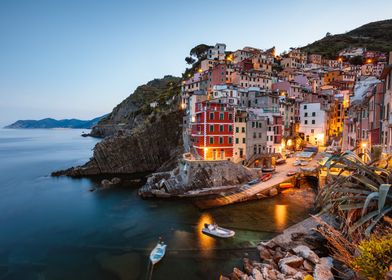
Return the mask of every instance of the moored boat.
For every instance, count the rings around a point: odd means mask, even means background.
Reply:
[[[150,255],[150,260],[153,265],[154,265],[157,263],[164,257],[167,245],[165,244],[163,243],[165,242],[160,241],[154,248],[151,252]]]
[[[285,164],[286,162],[287,161],[283,158],[280,158],[276,160],[276,164],[280,165],[281,164]]]
[[[287,172],[287,176],[293,176],[297,174],[297,171],[293,170]]]
[[[293,184],[291,183],[282,183],[278,186],[282,189],[292,188],[293,186]]]
[[[272,178],[272,174],[271,173],[267,173],[267,174],[262,175],[260,179],[260,180],[264,182],[267,181]]]
[[[268,167],[270,168],[267,167],[263,167],[262,170],[262,172],[274,172],[275,171],[275,167]]]
[[[207,224],[207,222],[202,230],[202,233],[213,236],[221,238],[227,238],[231,237],[235,235],[235,232],[231,230],[220,227],[215,224]]]

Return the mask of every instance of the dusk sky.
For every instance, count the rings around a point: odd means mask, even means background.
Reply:
[[[44,117],[89,119],[109,112],[138,86],[152,79],[170,74],[179,76],[186,66],[184,59],[192,47],[200,43],[213,44],[217,42],[226,43],[229,50],[252,46],[265,49],[276,45],[278,52],[294,47],[303,46],[325,36],[328,31],[333,34],[342,33],[367,23],[392,18],[392,0],[378,1],[316,1],[312,0],[262,1],[203,1],[86,1],[56,0],[40,1],[0,0],[0,125],[4,125],[19,119],[39,119]]]

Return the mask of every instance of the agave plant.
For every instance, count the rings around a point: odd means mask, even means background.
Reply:
[[[390,170],[378,167],[374,165],[368,165],[359,157],[351,151],[347,151],[342,154],[330,157],[324,164],[327,174],[328,182],[325,187],[320,190],[317,201],[324,211],[328,211],[337,215],[343,220],[342,227],[343,232],[356,239],[364,235],[368,236],[381,219],[392,211],[392,195],[390,193],[392,178],[392,174]],[[340,170],[332,176],[331,169]]]

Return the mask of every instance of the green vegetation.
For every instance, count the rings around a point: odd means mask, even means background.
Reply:
[[[310,53],[319,54],[331,59],[336,58],[340,50],[350,47],[365,47],[370,50],[386,52],[387,53],[392,50],[392,20],[386,20],[382,21],[374,22],[365,25],[343,34],[332,35],[327,32],[327,36],[317,41],[302,48],[304,50]]]
[[[359,256],[355,257],[352,263],[352,267],[357,271],[363,276],[371,280],[384,279],[386,274],[389,269],[389,265],[392,264],[392,234],[381,237],[377,236],[372,236],[369,240],[365,240],[361,242],[358,246]]]

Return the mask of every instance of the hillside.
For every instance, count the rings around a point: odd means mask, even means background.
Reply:
[[[364,25],[346,33],[327,36],[302,48],[304,50],[310,53],[320,54],[328,58],[335,58],[340,50],[350,47],[365,47],[370,50],[376,51],[380,51],[388,53],[392,50],[392,20],[385,20],[369,23]]]
[[[105,116],[101,116],[90,120],[68,119],[57,120],[52,118],[47,118],[39,120],[19,120],[12,124],[5,127],[5,128],[20,129],[34,129],[39,128],[39,129],[62,128],[86,129],[92,128],[95,125]]]
[[[155,79],[143,85],[139,86],[136,90],[113,109],[113,111],[100,121],[92,130],[91,135],[97,137],[104,137],[113,135],[120,131],[123,133],[129,133],[133,128],[137,126],[145,120],[147,116],[151,114],[154,110],[154,109],[150,107],[150,103],[157,101],[160,106],[156,110],[165,106],[165,103],[180,92],[180,78],[170,76],[166,76],[161,79]]]

